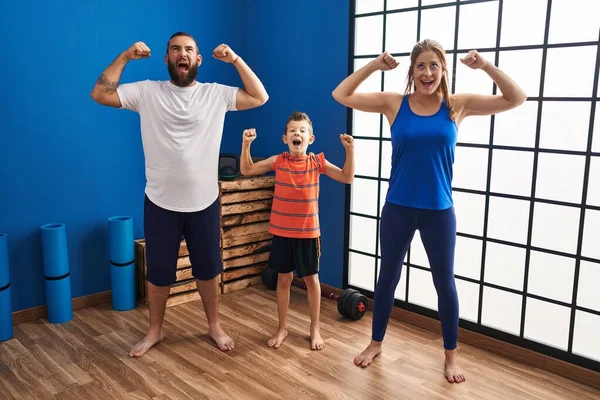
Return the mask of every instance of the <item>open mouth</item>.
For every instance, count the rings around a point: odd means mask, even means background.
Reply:
[[[301,144],[301,140],[299,139],[293,139],[292,144],[295,146],[300,146]]]
[[[189,68],[189,66],[188,64],[184,62],[181,62],[177,64],[177,68],[179,72],[188,72]]]
[[[421,81],[422,84],[425,89],[431,89],[433,87],[434,81]]]

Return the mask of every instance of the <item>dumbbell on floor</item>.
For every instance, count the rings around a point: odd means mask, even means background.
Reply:
[[[321,290],[321,296],[338,301],[337,307],[338,311],[342,316],[355,320],[361,319],[367,310],[367,298],[355,289],[345,289],[339,296],[329,291]],[[265,267],[261,275],[263,283],[265,283],[269,289],[274,290],[277,288],[278,274],[274,271],[266,267]],[[306,290],[306,286],[304,282],[294,277],[292,285]]]

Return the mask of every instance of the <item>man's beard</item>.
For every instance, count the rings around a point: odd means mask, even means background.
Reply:
[[[168,71],[172,81],[177,86],[182,87],[186,87],[196,80],[198,69],[198,65],[189,65],[187,72],[180,72],[178,69],[176,64],[169,62],[168,65]]]

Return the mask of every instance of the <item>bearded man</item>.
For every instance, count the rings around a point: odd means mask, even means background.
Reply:
[[[219,295],[218,279],[223,269],[220,253],[220,223],[218,195],[218,159],[226,112],[261,107],[268,99],[268,94],[258,78],[244,61],[228,45],[222,44],[213,49],[213,58],[235,66],[245,88],[195,81],[202,59],[196,41],[189,33],[177,32],[168,41],[165,61],[171,79],[163,81],[146,80],[119,85],[122,72],[129,61],[150,57],[151,51],[145,43],[137,42],[118,56],[103,72],[94,86],[91,96],[98,104],[135,111],[140,115],[141,134],[145,160],[144,236],[146,244],[147,284],[150,324],[148,332],[128,353],[133,357],[139,357],[163,339],[162,328],[170,286],[176,281],[176,268],[181,238],[185,238],[198,291],[201,297],[209,327],[209,334],[221,351],[228,351],[234,349],[234,342],[220,326],[218,304]]]

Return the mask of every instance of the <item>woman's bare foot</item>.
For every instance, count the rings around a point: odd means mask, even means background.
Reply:
[[[209,335],[215,342],[217,346],[220,350],[225,351],[233,350],[235,345],[233,340],[225,332],[221,327],[219,323],[218,323],[213,326],[209,327]]]
[[[134,345],[130,351],[129,354],[130,357],[140,357],[144,355],[149,349],[159,342],[164,339],[163,332],[149,331],[144,338]]]
[[[311,327],[311,349],[314,350],[320,350],[324,348],[325,344],[320,334],[320,330],[318,326],[316,327]]]
[[[456,350],[445,350],[445,375],[447,379],[450,383],[460,383],[466,380],[462,369],[458,364],[458,362]]]
[[[270,347],[275,348],[279,348],[282,343],[285,339],[287,337],[288,333],[287,329],[283,328],[279,328],[275,335],[270,339],[269,340],[267,344]]]
[[[377,342],[371,339],[371,342],[364,351],[354,358],[355,365],[360,366],[364,368],[371,364],[374,358],[379,355],[382,351],[382,342]]]

